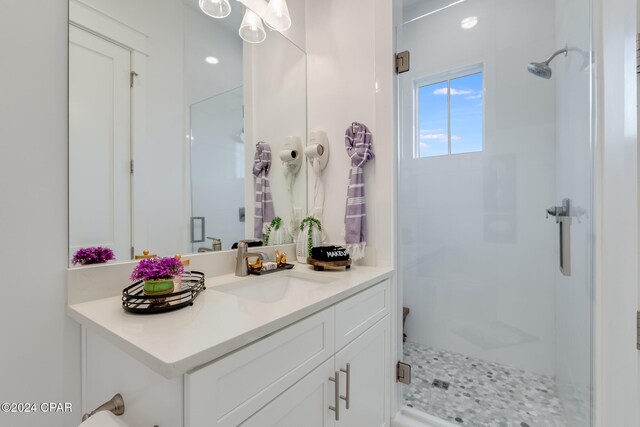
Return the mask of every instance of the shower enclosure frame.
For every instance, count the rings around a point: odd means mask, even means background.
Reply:
[[[596,261],[595,255],[599,248],[592,244],[591,269],[591,288],[593,293],[592,297],[591,320],[590,332],[592,348],[591,367],[591,396],[590,401],[592,425],[596,425],[596,400],[594,395],[596,376],[594,358],[596,354],[596,316],[596,277],[595,273]],[[595,150],[597,144],[595,123],[596,113],[595,92],[595,68],[590,69],[591,113],[590,131],[592,148],[592,167],[591,174],[592,178],[591,191],[592,206],[595,211],[594,216],[599,213],[595,203],[596,177],[597,170],[595,166],[598,161]],[[402,150],[401,138],[402,132],[401,123],[401,94],[400,85],[401,79],[400,75],[396,75],[395,84],[395,93],[394,118],[396,131],[394,135],[396,139],[395,162],[397,170],[395,175],[396,183],[395,189],[396,193],[395,197],[398,201],[400,179],[399,178]],[[394,44],[396,51],[400,51],[398,43],[398,30],[403,24],[399,18],[402,0],[395,0],[394,5]],[[399,205],[395,202],[396,210],[395,214],[396,220],[396,227],[395,231],[396,241],[396,269],[400,266],[398,259],[398,255],[401,245],[397,224],[400,219],[398,213]],[[401,308],[403,299],[402,272],[398,271],[397,277],[398,285],[398,311],[402,312]],[[398,405],[398,409],[402,407],[402,388],[397,386],[395,403]],[[593,12],[591,13],[590,29],[592,52],[594,44],[594,25]],[[398,356],[402,356],[402,340],[400,339],[397,348]],[[597,225],[595,217],[591,227],[595,236]],[[565,51],[561,49],[552,54],[550,60]],[[402,322],[396,329],[400,330],[398,337],[402,337]],[[594,7],[590,0],[589,5],[592,12]]]
[[[638,176],[637,151],[637,97],[628,94],[636,94],[638,86],[631,64],[635,63],[635,38],[638,26],[636,15],[638,5],[635,0],[622,0],[615,2],[591,0],[591,34],[594,57],[591,88],[593,155],[594,169],[593,173],[594,243],[593,251],[594,281],[593,321],[592,402],[593,425],[597,426],[620,425],[638,425],[640,419],[637,406],[639,400],[638,354],[631,340],[635,341],[635,314],[638,307],[638,223],[638,185],[634,177]],[[397,197],[399,149],[399,128],[398,77],[394,76],[393,89],[393,112],[389,119],[395,141],[394,160],[394,218],[397,218]],[[397,280],[395,332],[394,360],[398,360],[402,352],[402,284]],[[402,24],[402,0],[393,0],[387,9],[391,14],[391,48],[397,53],[397,26]],[[396,382],[392,391],[392,414],[399,418],[402,405],[402,389]],[[376,66],[387,66],[387,58],[376,58]],[[604,284],[624,282],[625,286],[621,290]],[[397,219],[391,227],[397,245]],[[397,246],[393,258],[396,269],[398,264]],[[396,420],[391,425],[408,425]],[[610,114],[603,114],[606,107]]]

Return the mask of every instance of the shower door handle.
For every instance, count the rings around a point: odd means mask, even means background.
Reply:
[[[559,262],[560,270],[564,276],[571,276],[571,225],[572,221],[571,212],[571,200],[567,198],[564,198],[561,206],[555,206],[547,209],[546,212],[547,219],[550,215],[555,217],[556,222],[559,226]]]

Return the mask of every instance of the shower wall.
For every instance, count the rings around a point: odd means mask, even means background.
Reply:
[[[545,217],[545,208],[556,204],[556,108],[555,81],[544,80],[527,73],[528,62],[545,60],[557,47],[555,32],[556,10],[554,1],[517,0],[506,2],[494,0],[476,0],[459,4],[403,26],[399,38],[403,47],[411,50],[411,79],[418,79],[478,64],[483,66],[484,90],[480,102],[484,103],[484,147],[483,152],[414,159],[414,117],[403,117],[399,189],[400,278],[404,285],[404,305],[411,309],[406,328],[408,339],[422,344],[552,376],[556,368],[556,282],[557,260],[556,225]],[[404,22],[442,6],[444,2],[425,1],[405,9]],[[411,111],[414,100],[411,90],[401,89],[402,111]],[[470,30],[461,29],[461,19],[477,15],[478,25]]]

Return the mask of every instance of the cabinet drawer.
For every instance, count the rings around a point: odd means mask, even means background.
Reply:
[[[317,366],[334,354],[334,308],[331,307],[273,334],[195,372],[185,375],[185,394],[187,427],[237,426]]]
[[[334,385],[328,378],[335,375],[333,358],[331,358],[306,376],[242,424],[241,427],[330,427],[335,426],[334,413],[328,407],[335,403],[334,392]]]
[[[390,280],[386,280],[376,285],[339,303],[335,306],[336,324],[336,350],[343,347],[389,313],[390,309]]]

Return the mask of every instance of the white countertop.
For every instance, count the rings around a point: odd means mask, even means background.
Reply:
[[[101,334],[121,349],[166,378],[172,378],[195,369],[338,302],[391,276],[393,271],[389,268],[354,266],[349,270],[315,272],[308,265],[297,264],[291,272],[302,273],[310,277],[335,278],[335,282],[328,283],[299,299],[286,299],[270,303],[264,303],[217,291],[215,287],[239,280],[261,280],[256,276],[238,278],[232,274],[206,278],[207,289],[200,294],[193,305],[172,312],[148,315],[131,314],[123,310],[120,296],[100,299],[67,306],[68,314],[82,325]],[[265,276],[271,279],[282,273],[278,272]]]

